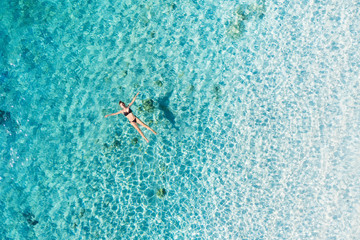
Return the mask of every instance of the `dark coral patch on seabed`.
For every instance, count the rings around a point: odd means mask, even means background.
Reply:
[[[37,225],[39,223],[35,218],[35,217],[31,212],[27,211],[26,210],[23,214],[23,215],[28,223],[29,224],[33,226]]]
[[[228,36],[229,36],[234,39],[237,39],[243,36],[246,31],[246,22],[252,20],[254,20],[263,19],[265,15],[265,1],[261,1],[261,3],[257,4],[243,4],[239,5],[239,6],[236,11],[235,11],[233,20],[229,25],[227,31]]]
[[[157,191],[156,195],[160,198],[161,198],[165,197],[166,193],[167,193],[165,188],[161,188]]]

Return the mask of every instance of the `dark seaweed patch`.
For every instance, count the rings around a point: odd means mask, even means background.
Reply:
[[[27,211],[26,210],[23,214],[23,215],[28,223],[29,224],[32,226],[34,226],[38,224],[39,223],[35,218],[35,217],[31,212]]]
[[[5,124],[7,122],[11,120],[11,116],[10,112],[5,111],[1,110],[0,111],[0,124]]]

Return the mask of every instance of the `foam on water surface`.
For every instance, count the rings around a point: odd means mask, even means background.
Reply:
[[[359,238],[360,189],[359,140],[360,115],[359,106],[359,4],[346,1],[214,1],[149,1],[145,3],[134,1],[87,1],[65,2],[33,1],[6,1],[0,12],[1,55],[0,90],[1,130],[0,207],[0,235],[7,239],[293,239]],[[146,144],[123,116],[104,118],[106,114],[118,111],[118,100],[129,103],[137,91],[141,92],[132,108],[135,114],[158,132],[157,136],[143,129],[150,142]]]

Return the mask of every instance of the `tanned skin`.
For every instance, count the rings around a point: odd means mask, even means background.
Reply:
[[[129,105],[127,106],[121,101],[119,102],[119,106],[123,109],[118,112],[106,115],[105,118],[116,115],[121,114],[126,114],[126,116],[128,119],[130,123],[139,133],[148,143],[149,141],[145,136],[141,130],[138,125],[139,124],[144,127],[151,131],[156,135],[157,133],[133,114],[130,108],[131,106],[135,101],[137,96],[138,96],[139,92],[138,92],[133,99]]]

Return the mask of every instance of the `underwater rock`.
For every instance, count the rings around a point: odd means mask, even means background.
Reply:
[[[155,81],[155,83],[158,87],[162,87],[163,86],[163,82],[159,80]]]
[[[109,144],[108,143],[104,143],[103,146],[104,149],[108,149],[109,148]]]
[[[137,139],[136,137],[132,139],[131,142],[134,146],[135,145],[138,143],[138,137]]]
[[[265,5],[265,1],[264,1],[260,4],[253,4],[249,5],[249,7],[248,8],[252,15],[251,16],[255,18],[255,20],[259,19],[263,19],[265,15],[266,10]]]
[[[221,90],[220,85],[217,85],[217,84],[213,86],[213,92],[215,96],[214,96],[216,100],[219,100],[221,94]]]
[[[0,111],[0,124],[3,124],[11,120],[11,116],[10,112],[5,111],[1,110]]]
[[[33,226],[34,226],[39,223],[35,218],[35,216],[30,212],[27,211],[23,213],[23,215],[28,223]]]
[[[236,19],[229,27],[227,31],[227,34],[231,37],[235,39],[238,38],[240,38],[245,32],[246,31],[245,24],[243,21],[243,20]]]
[[[103,148],[102,148],[105,153],[110,153],[110,152],[120,148],[121,146],[121,142],[118,140],[114,138],[113,143],[111,144],[105,143],[103,144]]]
[[[112,146],[115,148],[117,148],[121,146],[121,142],[119,140],[115,139],[114,140]]]
[[[232,38],[235,39],[239,38],[245,33],[246,29],[246,27],[245,22],[251,20],[263,19],[265,15],[265,2],[264,0],[259,4],[243,4],[239,5],[239,6],[235,12],[233,21],[230,24],[227,30],[227,34]]]
[[[249,8],[249,6],[245,4],[241,4],[238,8],[235,13],[239,20],[249,20],[252,14],[252,13]]]
[[[19,124],[14,120],[11,117],[11,113],[6,111],[0,110],[0,125],[1,125],[7,129],[7,130],[11,133],[7,135],[13,137],[17,136],[16,135],[16,129],[20,128],[19,127]]]
[[[154,32],[153,30],[150,34],[151,39],[152,38],[155,38],[156,34],[155,30]]]
[[[160,188],[157,192],[157,194],[156,192],[157,197],[161,198],[165,197],[166,193],[167,193],[165,188]]]
[[[77,223],[73,223],[72,227],[74,228],[72,229],[76,229],[78,225]]]
[[[83,208],[81,208],[80,211],[79,218],[82,218],[83,217],[85,213],[85,209]]]
[[[151,99],[147,99],[143,101],[142,109],[145,111],[149,112],[153,112],[154,108],[155,109],[153,100]]]
[[[264,2],[260,4],[241,4],[238,8],[235,13],[237,18],[240,19],[245,20],[249,20],[253,17],[255,18],[254,20],[258,19],[262,19],[264,17],[265,9],[265,4]]]
[[[174,10],[178,7],[177,6],[175,3],[171,3],[170,5],[170,9],[173,10]]]
[[[188,90],[187,88],[188,94],[193,93],[195,89],[194,85],[191,84],[188,88]]]
[[[128,70],[124,70],[123,73],[122,71],[119,77],[122,78],[126,77],[128,74]]]

